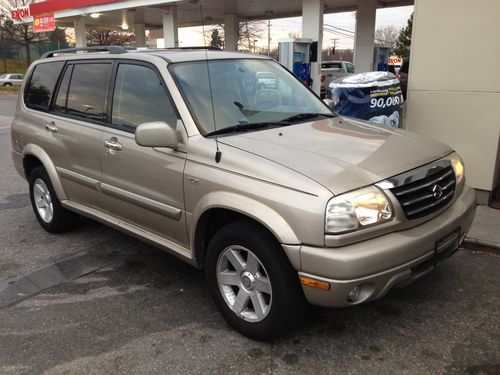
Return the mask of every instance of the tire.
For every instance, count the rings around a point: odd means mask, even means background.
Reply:
[[[53,233],[60,233],[74,228],[78,223],[79,219],[79,215],[62,207],[61,203],[58,199],[46,170],[40,166],[33,169],[29,176],[30,199],[36,217],[41,226],[48,232]]]
[[[215,234],[209,244],[205,260],[205,270],[209,291],[218,309],[230,325],[244,335],[255,340],[266,341],[274,339],[301,320],[305,312],[306,304],[297,273],[292,267],[281,247],[274,237],[259,226],[249,221],[239,221],[225,226]]]
[[[4,87],[8,86],[12,86],[12,84],[10,83],[4,83],[3,87],[4,85]]]

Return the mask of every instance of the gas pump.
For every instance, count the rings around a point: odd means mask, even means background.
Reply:
[[[289,70],[302,81],[309,86],[311,86],[311,80],[310,76],[311,62],[310,55],[311,51],[312,39],[305,38],[299,39],[287,39],[278,39],[279,51],[279,62]]]

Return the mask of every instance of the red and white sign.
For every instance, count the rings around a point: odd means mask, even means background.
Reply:
[[[388,65],[402,65],[403,61],[404,60],[400,57],[396,56],[390,56],[388,59]]]
[[[30,10],[29,6],[24,6],[22,7],[16,8],[11,10],[10,14],[11,18],[13,21],[22,22],[27,18],[29,18],[31,14],[30,15]]]
[[[33,26],[33,31],[36,32],[44,32],[51,31],[55,30],[55,19],[54,14],[47,14],[49,15],[35,16],[34,15]]]

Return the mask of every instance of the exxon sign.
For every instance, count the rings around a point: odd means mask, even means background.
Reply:
[[[30,11],[29,6],[25,6],[14,9],[12,9],[10,13],[11,17],[12,20],[15,21],[19,22],[23,22],[25,19],[30,17]]]

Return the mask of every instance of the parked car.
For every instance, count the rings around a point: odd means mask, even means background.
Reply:
[[[354,66],[352,63],[344,61],[330,61],[326,62],[321,62],[321,91],[320,93],[322,98],[326,97],[330,99],[329,85],[332,81],[336,79],[344,76],[349,75],[354,73]]]
[[[1,75],[0,76],[0,86],[6,86],[21,85],[23,80],[23,74],[3,74]]]
[[[99,47],[82,54],[70,54],[73,50],[47,54],[32,64],[23,85],[11,131],[13,161],[19,173],[27,179],[34,213],[41,226],[50,233],[60,233],[77,226],[79,215],[88,216],[141,239],[205,271],[208,288],[216,306],[234,329],[259,341],[275,338],[302,318],[308,303],[329,307],[351,306],[383,297],[392,287],[405,285],[423,276],[456,251],[468,230],[475,212],[475,194],[465,183],[464,166],[458,154],[444,144],[401,130],[388,129],[364,121],[338,117],[288,70],[266,56],[194,49],[131,51],[118,47]],[[273,73],[279,90],[257,87],[257,72]]]

